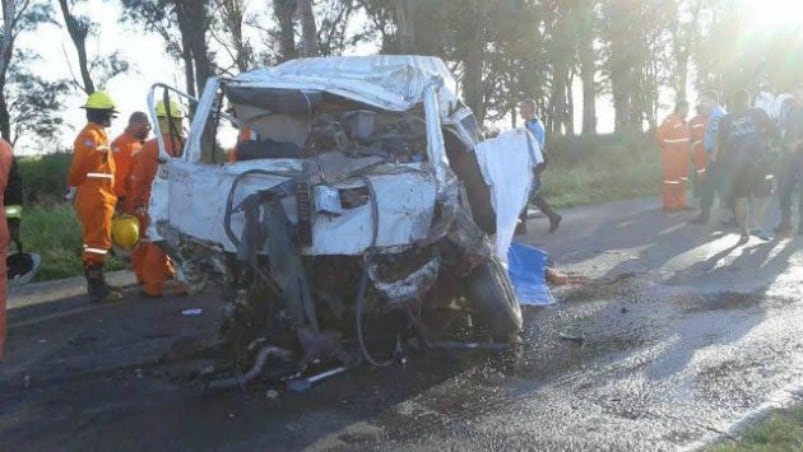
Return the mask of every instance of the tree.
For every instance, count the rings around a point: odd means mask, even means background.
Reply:
[[[37,28],[40,24],[52,21],[51,15],[52,11],[49,3],[41,2],[34,0],[2,0],[3,26],[0,36],[0,133],[4,139],[11,140],[11,121],[9,111],[7,86],[9,71],[13,64],[14,57],[21,55],[15,49],[15,43],[20,33],[31,31]]]
[[[74,83],[87,94],[95,92],[97,86],[102,85],[115,76],[128,70],[128,63],[120,58],[119,52],[115,52],[110,55],[104,56],[98,55],[90,62],[87,50],[87,40],[97,35],[97,24],[85,16],[76,15],[73,11],[73,7],[84,0],[58,0],[63,19],[78,56],[78,67],[81,78],[80,83],[74,76]]]
[[[278,61],[284,61],[292,59],[297,56],[297,49],[295,43],[295,22],[294,17],[297,7],[296,0],[273,0],[272,7],[274,17],[278,23],[279,28],[277,32],[279,45],[279,50]]]
[[[239,72],[245,72],[254,66],[255,62],[255,55],[254,50],[250,42],[244,35],[243,27],[246,22],[246,6],[244,0],[218,0],[217,9],[222,13],[218,15],[218,25],[221,30],[228,38],[220,37],[213,30],[212,34],[220,45],[233,61],[233,65],[237,68]]]
[[[31,63],[40,58],[31,51],[17,50],[13,63],[9,70],[8,83],[8,91],[13,93],[12,100],[8,106],[11,120],[11,133],[9,139],[12,145],[16,145],[18,139],[24,136],[30,138],[37,144],[41,144],[52,141],[57,137],[64,122],[62,113],[64,109],[64,100],[70,91],[70,86],[66,80],[60,80],[50,81],[30,72],[28,68]]]
[[[213,58],[209,52],[207,40],[210,31],[212,19],[209,11],[211,0],[121,0],[126,20],[143,25],[147,30],[158,33],[163,39],[168,53],[182,60],[184,64],[185,80],[187,93],[195,97],[202,91],[206,81],[213,73],[212,64]]]
[[[312,6],[312,0],[297,0],[298,7],[301,18],[302,30],[302,40],[304,52],[304,56],[309,57],[319,56],[318,35],[315,21],[315,17]]]

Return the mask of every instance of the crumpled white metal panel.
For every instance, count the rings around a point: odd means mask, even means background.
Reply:
[[[226,166],[200,165],[179,160],[172,160],[168,163],[169,179],[167,191],[155,185],[149,212],[154,220],[148,234],[156,234],[154,223],[167,220],[172,227],[183,233],[204,241],[221,244],[227,251],[235,251],[234,245],[226,235],[223,222],[228,194],[236,176],[247,168],[259,168],[275,171],[286,171],[301,163],[293,160],[241,162],[242,164]],[[421,171],[405,171],[398,174],[384,174],[367,176],[373,186],[379,208],[378,247],[389,247],[407,245],[414,241],[426,238],[432,224],[436,197],[436,185],[433,176]],[[301,251],[308,255],[359,255],[371,246],[373,223],[370,203],[352,209],[345,210],[341,216],[315,215],[313,225],[313,245]],[[276,176],[254,175],[241,179],[234,197],[235,208],[249,194],[275,186],[287,180]],[[236,212],[232,217],[232,231],[239,238],[242,231],[244,216]],[[284,202],[290,221],[296,222],[295,197],[289,196]],[[363,185],[359,178],[333,184],[337,188],[352,188]]]

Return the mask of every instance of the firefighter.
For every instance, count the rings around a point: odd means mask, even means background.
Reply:
[[[695,170],[695,180],[694,188],[695,194],[699,194],[705,180],[707,163],[707,158],[703,141],[704,139],[707,121],[707,116],[703,107],[699,104],[696,108],[697,114],[690,122],[690,130],[692,145],[692,154],[691,158],[693,162]]]
[[[105,262],[111,246],[111,223],[117,201],[114,189],[115,162],[106,131],[117,111],[115,103],[106,92],[95,92],[89,96],[84,107],[88,123],[74,141],[74,152],[69,177],[71,192],[75,194],[75,208],[83,230],[83,251],[82,256],[90,299],[94,302],[105,302],[118,301],[123,298],[122,293],[108,285],[105,279]]]
[[[4,275],[0,280],[0,363],[3,358],[6,333],[6,292],[7,280],[5,275],[7,270],[6,263],[11,236],[7,222],[5,208],[0,209],[0,275]],[[21,184],[16,184],[13,182],[19,179],[14,162],[13,151],[11,145],[6,141],[0,138],[0,202],[5,206],[7,201],[6,196],[12,199],[12,194],[18,193],[21,199]]]
[[[161,248],[148,240],[146,232],[149,220],[146,210],[150,199],[150,190],[158,169],[159,161],[159,150],[157,138],[152,138],[143,145],[139,152],[134,155],[130,186],[131,190],[126,210],[139,218],[141,235],[137,246],[132,253],[132,263],[139,283],[143,285],[144,295],[153,298],[158,298],[165,294],[178,295],[186,293],[185,289],[173,279],[175,272],[170,260]],[[179,157],[185,139],[181,138],[183,113],[182,106],[174,102],[160,102],[156,108],[157,117],[167,153],[173,157]]]
[[[657,131],[657,138],[661,151],[661,157],[663,165],[663,209],[668,212],[680,211],[687,209],[686,192],[686,184],[688,179],[690,144],[690,132],[686,120],[688,112],[688,102],[680,100],[677,104],[673,113],[665,119]]]
[[[129,119],[128,125],[123,133],[116,138],[111,145],[116,168],[115,175],[115,193],[118,198],[117,209],[118,213],[123,211],[130,188],[129,187],[133,156],[141,147],[144,140],[148,137],[151,127],[146,114],[138,111],[132,114]]]
[[[233,106],[231,106],[225,111],[238,121],[237,122],[236,126],[239,130],[237,143],[234,148],[229,151],[227,160],[230,164],[238,161],[238,149],[241,143],[249,142],[256,142],[260,140],[257,132],[246,126],[240,121]]]

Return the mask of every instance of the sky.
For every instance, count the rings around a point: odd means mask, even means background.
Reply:
[[[111,135],[115,136],[121,132],[129,115],[136,110],[144,110],[147,91],[154,83],[161,82],[176,86],[183,87],[183,72],[179,63],[167,56],[161,38],[130,25],[120,22],[121,11],[117,1],[89,0],[76,6],[76,12],[91,15],[100,25],[98,38],[90,41],[92,47],[88,49],[91,55],[106,54],[119,50],[130,65],[129,71],[114,78],[103,88],[111,94],[117,103],[121,114],[111,129]],[[21,34],[17,45],[38,51],[42,58],[33,68],[37,73],[56,78],[72,78],[71,73],[77,74],[75,50],[65,28],[54,25],[44,25],[35,33]],[[750,5],[755,27],[767,27],[790,20],[803,25],[803,0],[742,0]],[[85,99],[83,94],[76,94],[68,100],[64,113],[68,125],[62,132],[61,146],[66,149],[85,122],[84,112],[79,108]],[[602,133],[613,131],[613,111],[610,98],[603,97],[597,100],[598,110],[598,131]],[[31,154],[53,151],[34,146],[32,141],[23,138],[18,142],[16,151],[21,154]],[[350,54],[370,54],[376,51],[371,45],[352,50]],[[264,8],[265,1],[249,0],[248,8]],[[662,102],[668,105],[672,103],[671,93],[662,93]],[[579,87],[574,90],[576,96],[575,105],[582,106]],[[580,128],[582,109],[577,108],[576,124]],[[510,127],[508,119],[494,125],[500,128]]]

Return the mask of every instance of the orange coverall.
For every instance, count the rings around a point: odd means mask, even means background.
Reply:
[[[242,142],[249,141],[258,141],[258,136],[256,132],[247,127],[243,127],[240,131],[238,138],[238,144]],[[237,150],[236,145],[235,148],[230,151],[228,155],[228,162],[231,163],[238,161]]]
[[[115,161],[103,126],[89,122],[79,134],[74,143],[74,152],[69,177],[69,186],[78,188],[75,204],[77,215],[83,229],[83,252],[82,259],[85,266],[105,263],[108,251],[111,247],[111,223],[117,200],[114,190]]]
[[[703,141],[707,125],[708,117],[701,115],[696,115],[690,122],[690,128],[694,166],[695,165],[697,182],[699,183],[705,176],[707,165],[707,155],[706,155]]]
[[[663,208],[670,211],[681,210],[687,207],[686,192],[686,183],[688,179],[690,146],[690,131],[684,119],[675,113],[666,118],[657,131],[657,140],[660,147],[663,166]]]
[[[130,191],[130,175],[132,170],[133,160],[133,155],[141,148],[142,144],[140,140],[128,133],[124,132],[111,143],[111,148],[114,155],[115,164],[116,165],[114,191],[121,203],[128,195]]]
[[[167,281],[175,276],[175,271],[167,256],[160,247],[150,242],[145,235],[149,221],[147,214],[142,212],[142,208],[147,208],[150,197],[152,184],[158,169],[159,152],[157,139],[153,138],[145,143],[139,151],[134,155],[132,172],[130,179],[130,195],[127,201],[127,211],[136,215],[140,222],[141,237],[138,246],[131,252],[132,263],[138,282],[143,284],[145,293],[150,296],[158,296],[162,295]],[[175,157],[181,152],[181,145],[177,139],[171,139],[171,135],[165,133],[164,138],[166,150],[169,155]]]
[[[0,278],[0,361],[2,361],[6,334],[6,293],[7,275],[6,260],[8,252],[10,237],[5,215],[5,210],[3,207],[0,211],[0,274],[3,278]],[[9,143],[0,138],[0,205],[4,205],[4,195],[13,161],[13,152]]]

